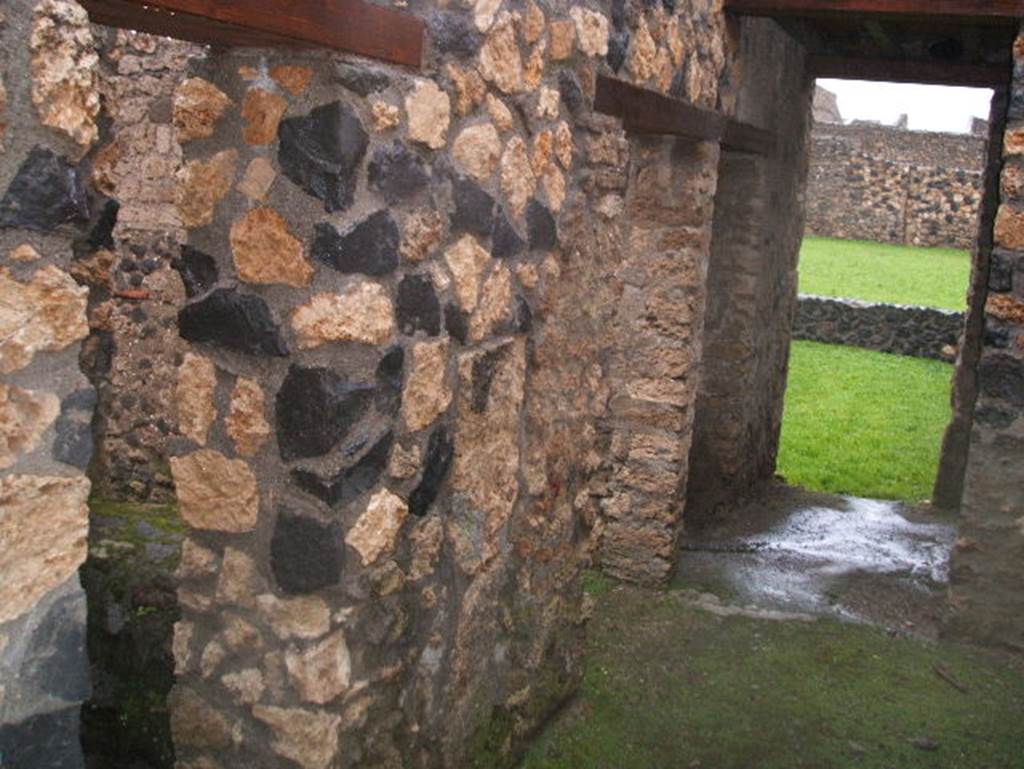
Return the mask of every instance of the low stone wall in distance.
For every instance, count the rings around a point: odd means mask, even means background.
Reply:
[[[800,294],[793,332],[793,339],[854,346],[895,354],[951,361],[955,358],[956,348],[963,323],[963,313],[935,308],[872,303],[858,300]]]

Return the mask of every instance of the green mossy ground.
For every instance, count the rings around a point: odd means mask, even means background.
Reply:
[[[734,617],[723,618],[694,607],[680,591],[655,592],[623,587],[608,589],[607,581],[593,577],[589,587],[598,586],[598,608],[591,626],[586,676],[578,697],[532,748],[521,769],[1021,769],[1024,765],[1024,673],[1021,664],[963,646],[890,636],[875,628],[826,620],[785,622]],[[969,690],[962,693],[935,673],[939,665]]]
[[[853,348],[809,342],[793,342],[777,471],[789,483],[814,490],[879,499],[894,499],[917,505],[929,498],[937,471],[942,437],[951,417],[950,391],[953,368],[950,364]]]
[[[803,293],[859,299],[876,302],[926,306],[961,311],[965,309],[970,267],[970,254],[963,250],[913,247],[826,238],[805,238],[801,249],[799,267],[799,290]]]

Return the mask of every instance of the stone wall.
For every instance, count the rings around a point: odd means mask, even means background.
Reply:
[[[686,526],[698,526],[714,514],[715,509],[774,473],[786,380],[792,310],[796,294],[798,252],[802,234],[802,201],[807,162],[807,138],[812,87],[805,73],[803,51],[772,26],[745,26],[742,53],[745,60],[774,62],[745,76],[738,100],[738,114],[746,121],[772,129],[781,140],[777,155],[767,158],[724,151],[719,166],[707,291],[708,300],[700,386],[685,512]]]
[[[907,164],[916,164],[928,167],[962,169],[980,172],[984,168],[987,140],[985,135],[914,131],[887,126],[863,124],[853,125],[829,124],[814,124],[812,131],[811,163],[819,150],[812,142],[826,142],[825,147],[841,148],[845,151],[858,152],[882,160]]]
[[[99,395],[95,425],[96,455],[90,471],[96,495],[113,500],[168,501],[174,498],[168,463],[168,445],[179,436],[174,398],[174,372],[187,347],[177,334],[177,307],[185,300],[180,279],[174,269],[185,234],[175,202],[177,176],[183,163],[174,109],[189,93],[180,88],[190,59],[206,55],[201,46],[93,25],[99,59],[98,76],[103,118],[99,145],[93,155],[91,178],[97,192],[105,197],[111,230],[76,264],[76,278],[90,287],[90,335],[83,364]]]
[[[712,1],[545,10],[530,2],[505,11],[481,1],[468,13],[416,6],[431,30],[421,73],[321,53],[227,52],[192,62],[188,81],[179,76],[191,49],[93,29],[71,0],[17,6],[4,23],[5,153],[2,157],[6,397],[5,539],[3,665],[18,686],[3,691],[4,757],[32,766],[41,744],[77,751],[77,702],[87,693],[76,568],[84,556],[89,428],[96,397],[76,367],[88,300],[95,332],[81,361],[122,414],[142,414],[139,424],[100,409],[100,434],[129,442],[155,426],[167,453],[181,517],[188,528],[177,574],[181,613],[173,638],[177,683],[169,705],[178,766],[496,766],[512,762],[524,738],[573,690],[581,674],[582,570],[594,548],[608,569],[637,580],[664,579],[678,534],[699,362],[718,147],[657,139],[632,142],[590,108],[598,68],[714,109],[733,110],[735,37]],[[169,488],[165,479],[135,475],[107,462],[119,490],[148,495]],[[150,339],[175,365],[171,395],[141,340]],[[121,355],[131,373],[119,379],[110,356]],[[157,318],[137,303],[152,299],[164,304]],[[148,402],[125,400],[135,382]]]
[[[977,232],[977,217],[981,191],[985,138],[972,135],[913,132],[891,127],[857,125],[847,126],[816,123],[812,135],[807,195],[807,233],[812,235],[911,245],[972,248]]]
[[[78,738],[79,704],[90,690],[85,647],[86,604],[77,571],[86,554],[88,480],[83,472],[91,455],[90,419],[96,395],[77,365],[79,352],[88,331],[86,316],[87,291],[71,277],[73,242],[87,235],[94,210],[87,188],[87,178],[77,163],[95,139],[99,101],[96,85],[96,57],[86,15],[79,7],[53,1],[5,4],[0,22],[0,310],[0,672],[0,761],[6,767],[83,766]]]
[[[887,353],[949,361],[955,358],[958,341],[963,328],[964,313],[925,307],[893,305],[838,298],[809,295],[800,295],[792,332],[793,338],[832,344],[855,346]]]
[[[570,695],[579,681],[586,608],[579,582],[586,564],[635,581],[663,582],[671,569],[688,489],[700,488],[690,447],[703,428],[727,489],[769,470],[775,455],[795,276],[804,131],[811,97],[799,49],[769,21],[728,25],[714,0],[559,7],[479,1],[470,10],[412,4],[430,27],[424,66],[419,73],[320,51],[222,51],[190,61],[187,80],[145,39],[116,38],[106,59],[146,70],[145,117],[114,119],[109,143],[97,127],[105,50],[71,0],[14,5],[3,25],[5,151],[0,156],[0,307],[5,465],[0,472],[0,582],[0,741],[5,759],[36,767],[40,744],[70,751],[66,766],[77,766],[77,704],[86,694],[77,567],[84,556],[90,420],[96,397],[76,365],[86,325],[87,282],[93,316],[131,312],[144,293],[168,306],[152,324],[181,339],[169,393],[152,407],[173,412],[178,424],[162,433],[185,535],[176,577],[181,616],[172,634],[176,681],[169,705],[178,768],[205,769],[260,766],[472,768],[512,765],[526,738]],[[721,157],[716,144],[628,136],[590,108],[598,70],[776,129],[782,143],[776,158]],[[181,157],[171,142],[120,167],[110,146],[167,126],[167,94]],[[152,200],[132,186],[133,170],[150,162],[175,173],[173,214],[155,174]],[[113,192],[146,205],[113,221],[103,197],[104,168],[115,176]],[[982,392],[1000,392],[1008,354],[1002,349],[982,372]],[[82,360],[91,374],[106,354],[98,332]],[[123,242],[135,258],[102,277]],[[720,387],[742,381],[756,399]],[[141,479],[140,494],[168,485]]]
[[[1008,122],[1004,137],[998,208],[990,242],[993,246],[986,285],[976,286],[971,298],[972,318],[979,321],[981,347],[976,373],[976,391],[965,478],[961,528],[953,554],[950,596],[951,615],[948,630],[953,634],[1024,652],[1024,502],[1024,355],[1024,34],[1015,41],[1014,75],[1009,95]]]
[[[696,389],[718,147],[657,139],[628,141],[614,122],[591,114],[596,69],[730,110],[732,40],[712,2],[694,0],[665,9],[634,5],[547,11],[529,2],[504,12],[480,2],[471,14],[417,7],[432,29],[421,73],[320,54],[296,55],[254,51],[211,56],[192,72],[204,82],[203,129],[186,141],[180,209],[189,239],[182,256],[188,301],[179,314],[179,333],[192,344],[177,373],[180,441],[170,461],[182,516],[190,528],[179,572],[183,618],[174,631],[178,681],[171,701],[172,729],[181,766],[248,766],[280,757],[306,767],[492,767],[512,763],[525,737],[573,690],[581,673],[583,603],[579,575],[592,547],[608,570],[637,580],[663,580],[673,559]]]

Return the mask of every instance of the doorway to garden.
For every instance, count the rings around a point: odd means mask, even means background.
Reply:
[[[819,491],[919,505],[930,505],[938,471],[943,435],[952,418],[950,388],[963,332],[973,254],[977,248],[988,138],[991,90],[889,83],[826,80],[817,83],[806,201],[806,229],[800,252],[798,292],[777,472],[790,483]],[[939,506],[955,509],[958,501],[946,493]]]

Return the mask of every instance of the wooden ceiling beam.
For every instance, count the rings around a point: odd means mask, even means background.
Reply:
[[[800,16],[811,18],[849,18],[855,14],[864,17],[882,20],[895,18],[922,20],[969,21],[974,24],[1008,25],[1016,19],[1024,18],[1024,0],[724,0],[724,10],[740,15],[773,17]]]
[[[715,141],[728,150],[766,155],[772,154],[776,147],[775,135],[769,131],[733,120],[722,114],[697,107],[684,100],[639,87],[615,78],[598,74],[594,105],[594,111],[622,119],[624,131],[635,134],[672,135],[696,141]]]
[[[928,84],[994,88],[1008,85],[1011,75],[1011,65],[993,64],[980,64],[936,61],[894,60],[843,56],[809,55],[808,60],[808,71],[813,77]]]
[[[902,57],[903,53],[901,49],[895,42],[882,23],[876,20],[868,20],[863,24],[868,34],[885,56],[892,58]]]
[[[416,16],[373,4],[365,0],[175,0],[81,0],[92,19],[98,23],[207,44],[231,46],[280,46],[329,48],[416,68],[421,64],[425,24]]]

